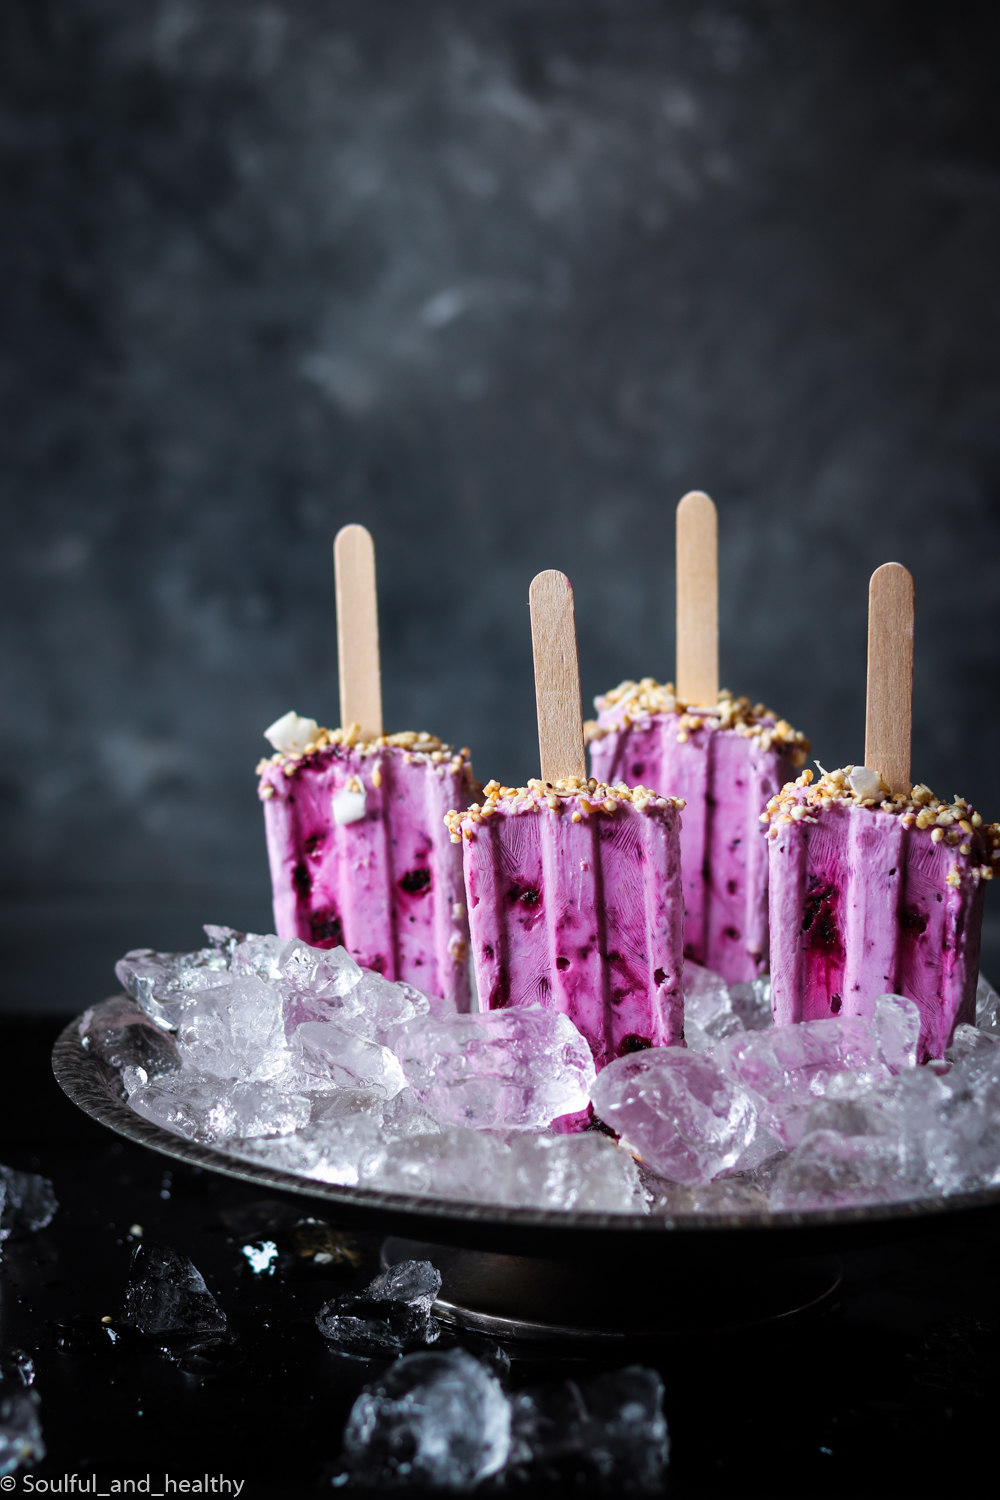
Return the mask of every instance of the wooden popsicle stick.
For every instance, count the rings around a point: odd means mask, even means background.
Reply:
[[[529,590],[539,743],[542,781],[549,782],[572,777],[587,780],[573,593],[569,579],[561,572],[549,570],[534,577]]]
[[[678,699],[693,706],[715,707],[719,693],[718,630],[718,551],[716,506],[705,493],[694,491],[684,496],[678,505],[676,516],[676,593],[677,627],[676,686]]]
[[[352,523],[339,530],[334,543],[341,726],[346,728],[353,723],[360,724],[363,739],[373,739],[382,734],[382,715],[375,564],[373,540],[367,528]]]
[[[879,567],[871,577],[869,596],[867,694],[865,765],[878,773],[894,794],[910,792],[914,618],[914,581],[907,568],[893,561]]]

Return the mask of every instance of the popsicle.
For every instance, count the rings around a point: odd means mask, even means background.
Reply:
[[[816,783],[808,769],[771,799],[762,819],[767,825],[770,879],[772,1009],[776,1025],[838,1015],[871,1016],[877,996],[893,992],[915,1001],[921,1013],[920,1060],[942,1056],[957,1023],[974,1023],[984,893],[1000,861],[1000,824],[986,824],[965,798],[942,802],[924,785],[910,786],[910,756],[913,641],[913,579],[901,564],[887,563],[873,574],[870,586],[865,765],[824,772]]]
[[[276,931],[280,937],[300,937],[316,947],[344,946],[362,966],[449,1000],[461,1010],[469,1010],[468,929],[460,852],[454,848],[442,823],[449,809],[467,807],[475,786],[468,749],[456,751],[428,733],[383,734],[373,543],[365,527],[343,527],[335,541],[341,729],[324,730],[313,720],[289,713],[265,731],[276,752],[258,766],[273,890]]]
[[[768,953],[767,854],[758,819],[769,799],[804,764],[810,745],[804,736],[761,704],[752,707],[747,697],[736,698],[718,686],[717,520],[714,503],[704,494],[692,491],[677,507],[677,688],[650,678],[626,682],[594,701],[599,717],[585,725],[593,775],[603,781],[637,781],[685,801],[681,832],[686,957],[722,975],[728,983],[748,982],[766,970]]]
[[[638,787],[604,785],[586,777],[572,588],[563,573],[539,573],[530,587],[541,776],[516,789],[489,782],[482,801],[447,815],[451,837],[462,849],[476,980],[483,1009],[539,1005],[565,1012],[588,1041],[598,1068],[626,1052],[683,1042],[683,920],[678,833],[681,801]]]

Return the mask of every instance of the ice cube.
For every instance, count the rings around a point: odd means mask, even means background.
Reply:
[[[232,955],[236,947],[247,939],[248,934],[230,927],[211,924],[203,924],[203,930],[208,938],[210,946],[216,949],[231,961]]]
[[[408,1260],[395,1265],[378,1277],[361,1294],[347,1293],[334,1298],[322,1306],[316,1316],[317,1327],[326,1339],[340,1348],[356,1353],[388,1352],[393,1354],[437,1342],[441,1328],[430,1309],[441,1288],[441,1273],[428,1261]]]
[[[12,1475],[17,1468],[23,1466],[31,1468],[45,1458],[46,1454],[38,1412],[40,1399],[34,1390],[18,1390],[0,1397],[0,1474],[6,1483],[6,1476]]]
[[[955,1084],[960,1080],[966,1086],[974,1088],[985,1081],[992,1082],[1000,1078],[1000,1036],[970,1025],[962,1024],[957,1026],[950,1046],[945,1055],[947,1060],[952,1063],[951,1083]]]
[[[857,1204],[889,1202],[912,1197],[920,1189],[907,1175],[904,1153],[899,1141],[883,1135],[842,1135],[832,1129],[813,1131],[791,1152],[778,1171],[770,1196],[771,1209],[801,1211]]]
[[[731,1006],[729,987],[721,976],[687,959],[684,963],[684,1037],[689,1049],[703,1051],[723,1037],[742,1030],[744,1025]]]
[[[428,1017],[415,1021],[397,1032],[393,1045],[412,1090],[429,1113],[443,1125],[466,1125],[481,1129],[539,1129],[562,1115],[585,1110],[595,1069],[588,1044],[567,1016],[549,1009],[517,1007],[479,1014]]]
[[[81,1018],[78,1029],[82,1045],[118,1073],[125,1067],[142,1067],[149,1078],[178,1070],[182,1064],[174,1038],[155,1022],[130,999],[117,997],[96,1008],[89,1008]]]
[[[686,1215],[690,1214],[729,1215],[766,1212],[768,1208],[767,1196],[760,1185],[749,1176],[745,1178],[726,1177],[704,1184],[685,1186],[664,1179],[646,1169],[642,1169],[642,1181],[649,1200],[651,1213],[660,1216]]]
[[[407,1137],[385,1145],[382,1153],[374,1153],[361,1165],[358,1180],[362,1185],[379,1190],[487,1202],[497,1201],[506,1177],[506,1161],[510,1150],[501,1138],[467,1128],[453,1128],[434,1135]]]
[[[16,1347],[11,1349],[4,1355],[0,1369],[3,1380],[12,1381],[24,1387],[30,1387],[34,1383],[35,1375],[35,1366],[33,1358],[27,1351]]]
[[[771,982],[769,976],[761,976],[747,983],[738,983],[730,986],[730,1002],[734,1012],[741,1020],[745,1029],[750,1031],[770,1028],[774,1024],[771,1008]]]
[[[875,999],[871,1027],[872,1035],[890,1072],[894,1074],[917,1065],[921,1019],[919,1008],[912,1000],[893,994],[884,994]]]
[[[587,1212],[645,1214],[649,1209],[632,1155],[602,1133],[590,1131],[573,1135],[512,1135],[508,1141],[509,1155],[497,1157],[498,1174],[497,1191],[493,1200],[513,1205]]]
[[[352,1408],[344,1434],[343,1456],[347,1474],[357,1483],[374,1489],[408,1486],[466,1492],[502,1469],[510,1456],[512,1411],[498,1381],[480,1362],[458,1347],[449,1351],[412,1354],[393,1364],[379,1379],[364,1389]]]
[[[201,995],[191,1002],[179,1022],[178,1039],[184,1051],[184,1064],[198,1072],[246,1081],[263,1081],[274,1078],[289,1066],[290,1056],[286,1040],[281,996],[272,984],[249,975],[236,975],[224,986]]]
[[[664,1385],[656,1371],[634,1366],[583,1380],[570,1380],[517,1393],[512,1400],[512,1448],[509,1470],[516,1477],[536,1482],[581,1484],[596,1481],[601,1488],[611,1492],[659,1493],[669,1456],[669,1436],[663,1412]]]
[[[283,1091],[267,1083],[224,1080],[186,1070],[160,1079],[144,1079],[138,1070],[126,1069],[123,1075],[130,1107],[154,1123],[186,1139],[209,1144],[236,1137],[247,1138],[271,1135],[286,1135],[306,1125],[310,1118],[312,1103],[307,1097]]]
[[[226,1318],[209,1291],[201,1274],[189,1259],[170,1247],[143,1240],[136,1246],[131,1263],[122,1322],[149,1336],[188,1334],[220,1334],[226,1331]]]
[[[411,1089],[407,1087],[384,1105],[382,1111],[383,1132],[387,1140],[393,1141],[417,1135],[439,1134],[440,1127],[417,1100]]]
[[[377,1118],[368,1113],[350,1113],[334,1119],[324,1119],[308,1125],[288,1136],[230,1141],[226,1148],[232,1153],[252,1160],[263,1161],[274,1167],[300,1176],[337,1184],[357,1185],[362,1169],[375,1172],[387,1149]],[[382,1185],[376,1181],[368,1184],[377,1187]]]
[[[786,1148],[794,1145],[804,1136],[807,1113],[815,1099],[825,1094],[833,1078],[844,1073],[854,1073],[854,1081],[868,1085],[891,1075],[865,1019],[842,1016],[733,1035],[719,1044],[715,1054],[721,1067],[755,1097],[762,1122]]]
[[[230,965],[233,975],[249,976],[265,982],[274,982],[281,977],[280,960],[286,948],[291,946],[288,941],[273,934],[247,934],[243,942],[234,947]]]
[[[399,1059],[387,1048],[339,1025],[326,1022],[306,1022],[296,1028],[292,1040],[300,1055],[299,1065],[314,1087],[330,1086],[365,1089],[390,1100],[407,1085]]]
[[[0,1187],[3,1191],[0,1218],[0,1242],[9,1238],[19,1238],[38,1231],[48,1226],[59,1209],[51,1181],[37,1174],[22,1172],[0,1164]]]
[[[217,948],[211,947],[188,953],[160,953],[147,949],[130,951],[115,966],[116,975],[128,995],[165,1030],[175,1030],[192,996],[212,987],[229,983],[229,957]]]
[[[745,1089],[721,1070],[712,1056],[674,1047],[649,1049],[615,1060],[598,1075],[591,1094],[597,1116],[622,1137],[639,1157],[660,1174],[683,1184],[705,1183],[735,1163],[753,1135],[756,1124],[756,1107]]]
[[[996,1035],[1000,1035],[1000,996],[981,972],[978,977],[976,1001],[976,1024],[981,1030]]]

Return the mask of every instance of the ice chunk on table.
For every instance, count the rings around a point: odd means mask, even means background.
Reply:
[[[749,1092],[720,1068],[712,1056],[678,1048],[653,1048],[616,1061],[598,1075],[591,1094],[595,1112],[646,1163],[659,1174],[682,1184],[705,1183],[735,1164],[755,1132],[757,1113]]]
[[[690,706],[677,700],[672,684],[661,685],[649,677],[639,682],[627,681],[594,702],[599,718],[586,726],[593,775],[601,781],[639,783],[685,801],[680,837],[685,923],[685,955],[733,983],[751,981],[768,967],[768,888],[767,855],[758,820],[768,802],[805,762],[809,741],[766,708],[723,692],[715,705]]]
[[[47,1454],[38,1413],[39,1397],[34,1390],[15,1390],[0,1396],[0,1477],[11,1475],[20,1467],[32,1468],[43,1460]]]
[[[663,1412],[664,1385],[657,1372],[636,1365],[582,1380],[568,1380],[519,1392],[512,1399],[512,1449],[508,1471],[527,1481],[578,1484],[597,1481],[601,1488],[614,1493],[660,1493],[669,1456],[669,1436]]]
[[[346,1471],[356,1483],[376,1489],[407,1486],[465,1492],[505,1468],[511,1445],[511,1409],[498,1381],[480,1362],[461,1349],[410,1355],[393,1364],[380,1378],[364,1389],[352,1408],[344,1434],[343,1455]]]
[[[226,1331],[226,1318],[208,1289],[201,1274],[187,1257],[167,1246],[143,1240],[135,1248],[129,1275],[122,1322],[149,1336],[207,1334],[220,1334]]]
[[[403,733],[360,742],[352,732],[319,730],[305,748],[281,749],[258,767],[272,880],[277,934],[287,939],[299,936],[315,947],[345,946],[362,967],[376,971],[389,980],[405,979],[423,992],[450,999],[460,1010],[468,1010],[468,928],[460,858],[442,824],[448,809],[467,807],[475,784],[467,750],[456,751],[428,734]]]
[[[913,999],[921,1012],[920,1058],[941,1057],[957,1024],[974,1021],[984,892],[1000,857],[1000,826],[986,825],[964,798],[945,805],[924,786],[877,802],[852,790],[853,766],[824,775],[814,785],[809,770],[775,796],[767,807],[770,879],[772,1000],[777,1025],[835,1016],[870,1016],[876,996],[891,992]]]
[[[598,1068],[639,1047],[680,1041],[683,1029],[681,973],[683,921],[678,836],[680,803],[643,790],[570,779],[549,784],[533,779],[525,789],[503,788],[493,781],[484,790],[484,803],[448,816],[452,837],[462,846],[477,988],[482,1002],[492,1011],[539,1005],[567,1015],[586,1039]]]
[[[442,1125],[465,1125],[480,1129],[542,1128],[558,1117],[587,1109],[595,1067],[588,1044],[567,1015],[537,1006],[521,1006],[484,1014],[420,1019],[396,1033],[393,1045],[406,1079],[421,1106]]]
[[[394,1265],[379,1276],[361,1293],[345,1293],[326,1302],[316,1315],[317,1327],[328,1342],[347,1351],[368,1354],[378,1352],[397,1354],[406,1349],[432,1344],[439,1338],[440,1326],[430,1310],[441,1288],[441,1274],[430,1262],[409,1260]]]
[[[0,1242],[10,1238],[20,1238],[45,1228],[50,1224],[59,1207],[51,1181],[39,1174],[23,1172],[0,1164]]]

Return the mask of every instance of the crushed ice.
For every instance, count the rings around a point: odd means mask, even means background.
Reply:
[[[398,1360],[356,1398],[344,1432],[342,1471],[333,1478],[335,1487],[351,1484],[375,1491],[408,1488],[466,1493],[496,1475],[495,1485],[582,1484],[606,1493],[661,1493],[669,1452],[669,1437],[663,1413],[664,1385],[656,1371],[636,1366],[583,1379],[569,1379],[507,1395],[494,1372],[464,1348],[416,1353]]]
[[[596,1077],[588,1046],[566,1016],[536,1007],[460,1016],[444,1002],[360,968],[345,951],[207,926],[209,947],[190,954],[129,953],[116,967],[120,982],[139,1009],[120,1001],[85,1014],[80,1024],[82,1043],[99,1057],[138,1113],[176,1134],[316,1180],[393,1192],[557,1210],[662,1214],[794,1211],[968,1192],[1000,1183],[1000,998],[980,979],[976,1026],[959,1026],[945,1060],[916,1066],[919,1018],[915,1004],[896,995],[879,997],[871,1021],[845,1017],[774,1028],[767,979],[729,987],[712,972],[685,964],[685,1048],[650,1049],[619,1058]],[[607,1130],[574,1130],[589,1105]]]

